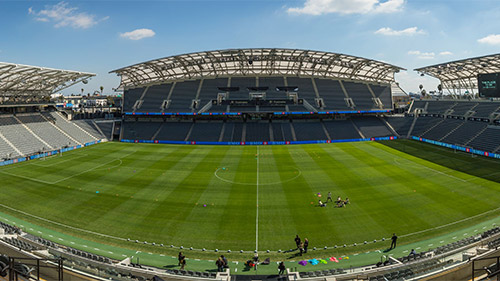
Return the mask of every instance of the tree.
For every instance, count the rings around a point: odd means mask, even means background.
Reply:
[[[100,90],[101,96],[103,93],[104,87],[102,86],[100,86]]]

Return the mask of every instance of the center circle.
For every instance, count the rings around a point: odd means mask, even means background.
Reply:
[[[302,174],[301,170],[296,167],[287,167],[278,173],[274,172],[272,176],[266,176],[267,172],[265,171],[260,171],[259,174],[260,177],[258,185],[260,186],[281,184],[289,182],[294,180],[301,176]],[[250,178],[251,182],[239,181],[235,176],[237,169],[230,166],[218,167],[214,173],[215,177],[224,182],[233,184],[246,185],[257,185],[257,176]],[[278,176],[279,180],[273,180],[267,181],[266,178],[276,179]]]

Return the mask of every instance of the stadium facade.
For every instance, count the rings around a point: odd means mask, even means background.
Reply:
[[[395,83],[394,74],[404,68],[382,62],[348,55],[307,50],[285,49],[230,49],[180,55],[149,61],[112,71],[121,77],[120,87],[124,89],[124,118],[122,141],[140,141],[209,144],[271,144],[369,139],[379,137],[392,137],[396,134],[376,115],[393,112],[391,85]]]

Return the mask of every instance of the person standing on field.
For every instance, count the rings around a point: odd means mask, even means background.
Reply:
[[[296,235],[295,241],[297,248],[298,249],[301,243],[301,238],[300,240],[299,235]]]
[[[328,192],[327,199],[325,202],[326,203],[330,202],[329,201],[333,202],[332,196],[331,192]]]
[[[397,237],[395,233],[393,233],[393,235],[391,239],[392,240],[390,249],[396,248],[396,245],[398,237]]]
[[[178,257],[178,263],[179,267],[181,264],[181,260],[185,258],[185,257],[182,252],[179,252]]]
[[[285,267],[284,262],[280,262],[279,266],[278,267],[279,271],[279,275],[281,275],[285,274],[286,269],[286,265]]]

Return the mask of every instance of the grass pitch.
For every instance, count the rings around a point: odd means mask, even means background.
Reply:
[[[134,249],[146,248],[148,245],[126,242],[126,238],[152,243],[206,249],[261,251],[295,248],[293,239],[296,234],[309,238],[310,248],[368,242],[390,237],[394,231],[400,236],[399,243],[409,243],[475,224],[497,215],[500,184],[494,181],[500,174],[500,162],[483,158],[476,158],[412,141],[395,141],[384,143],[375,142],[281,146],[202,146],[108,143],[97,145],[41,160],[36,160],[0,168],[0,211],[64,233]],[[324,208],[317,207],[319,193],[324,202],[329,191],[334,196],[349,197],[351,203],[345,208],[336,208],[330,203]],[[380,243],[372,243],[364,248],[384,248]],[[342,251],[354,252],[360,249],[351,246]],[[189,255],[203,257],[202,252],[194,251]]]

